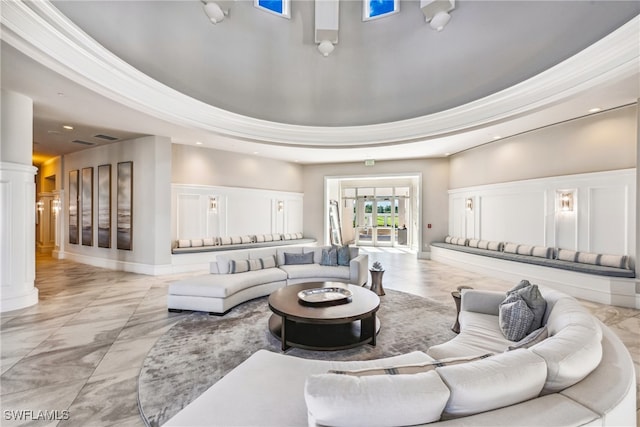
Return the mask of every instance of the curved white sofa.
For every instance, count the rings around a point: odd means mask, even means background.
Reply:
[[[167,305],[170,311],[190,310],[208,312],[214,314],[223,314],[239,304],[255,298],[268,295],[275,290],[288,285],[304,282],[319,282],[332,281],[349,283],[357,285],[365,285],[368,279],[368,255],[359,253],[358,247],[350,247],[348,265],[329,266],[320,264],[323,249],[329,249],[329,246],[314,247],[288,247],[268,248],[232,251],[216,257],[216,261],[210,263],[210,274],[189,277],[182,280],[171,283],[168,290]],[[312,263],[291,265],[286,263],[285,254],[312,254]]]
[[[462,294],[461,333],[450,342],[431,347],[426,353],[415,352],[380,360],[343,362],[310,360],[259,350],[167,422],[165,426],[290,426],[358,425],[381,426],[415,424],[421,415],[435,417],[433,424],[446,426],[547,425],[580,426],[636,426],[636,389],[633,362],[625,346],[612,331],[588,313],[576,299],[556,291],[542,291],[547,304],[544,320],[549,332],[549,337],[527,349],[504,351],[514,343],[499,335],[497,308],[506,294],[472,290]],[[373,375],[360,377],[326,372],[413,365],[434,362],[434,357],[475,356],[492,351],[493,356],[456,365],[434,367],[432,371],[405,375]]]

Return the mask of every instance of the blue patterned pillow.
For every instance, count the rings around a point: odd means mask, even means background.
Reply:
[[[510,295],[515,294],[522,298],[533,313],[534,315],[534,319],[527,333],[530,333],[543,326],[544,315],[546,310],[547,302],[541,294],[537,285],[531,283],[527,280],[523,280],[506,294]]]
[[[338,266],[338,250],[334,247],[333,247],[329,249],[322,249],[322,254],[321,256],[320,265],[327,266]]]
[[[313,264],[313,252],[303,253],[289,253],[285,252],[284,255],[285,261],[285,265]]]
[[[499,311],[499,324],[502,331],[506,338],[511,341],[519,341],[527,335],[532,323],[534,319],[534,314],[524,300],[518,294],[511,294],[500,304]]]
[[[349,266],[350,264],[351,257],[350,256],[350,249],[348,245],[338,247],[337,252],[337,261],[338,265],[343,266]]]

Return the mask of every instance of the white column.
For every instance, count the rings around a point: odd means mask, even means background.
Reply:
[[[33,101],[26,96],[13,92],[2,90],[0,106],[0,204],[0,312],[14,310],[38,304],[38,289],[34,287],[35,273],[35,185],[34,179],[37,169],[32,165],[33,123]]]

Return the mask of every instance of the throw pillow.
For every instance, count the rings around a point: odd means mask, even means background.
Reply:
[[[260,259],[249,259],[248,261],[249,267],[249,271],[261,270],[263,267],[262,268],[262,263]]]
[[[527,335],[534,318],[534,314],[523,299],[519,295],[511,294],[500,304],[499,311],[499,325],[505,337],[511,341],[519,341]]]
[[[527,333],[528,334],[541,327],[546,309],[546,301],[540,292],[537,285],[530,284],[528,280],[523,280],[518,285],[508,292],[508,294],[517,294],[523,299],[534,314],[534,319]]]
[[[448,366],[479,360],[492,356],[494,353],[488,353],[480,356],[470,357],[463,357],[451,358],[440,360],[436,360],[429,362],[420,364],[381,368],[372,368],[349,371],[339,370],[329,370],[328,373],[355,376],[384,375],[405,375],[421,373],[432,371],[439,367]]]
[[[337,261],[338,265],[343,266],[349,266],[351,258],[350,254],[350,250],[348,245],[345,245],[337,248]]]
[[[182,240],[178,240],[178,247],[181,248],[190,247],[191,245],[191,240],[187,239],[180,239]]]
[[[320,263],[320,265],[327,266],[338,266],[338,250],[334,247],[329,249],[322,249],[322,253]]]
[[[275,255],[270,256],[263,258],[260,259],[260,260],[262,264],[262,268],[265,269],[271,268],[275,268],[276,266]]]
[[[285,261],[285,265],[313,264],[313,252],[303,253],[291,253],[285,252],[284,255]]]
[[[547,326],[544,326],[535,330],[521,340],[515,344],[508,347],[507,351],[515,350],[521,348],[529,348],[535,345],[549,337]]]
[[[245,272],[249,271],[249,260],[231,260],[229,266],[229,272],[232,274]]]
[[[625,255],[620,256],[616,255],[601,255],[598,265],[626,269],[627,265],[628,257]]]

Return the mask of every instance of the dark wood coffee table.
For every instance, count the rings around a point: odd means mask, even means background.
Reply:
[[[380,323],[376,316],[380,303],[380,299],[374,292],[362,287],[336,282],[311,282],[284,287],[272,293],[268,299],[269,307],[274,314],[269,318],[269,328],[272,334],[282,342],[282,352],[292,347],[314,350],[335,350],[351,348],[365,344],[376,345],[376,336],[380,328]],[[336,305],[303,305],[298,298],[298,291],[323,287],[339,287],[347,289],[353,294],[350,302]]]

